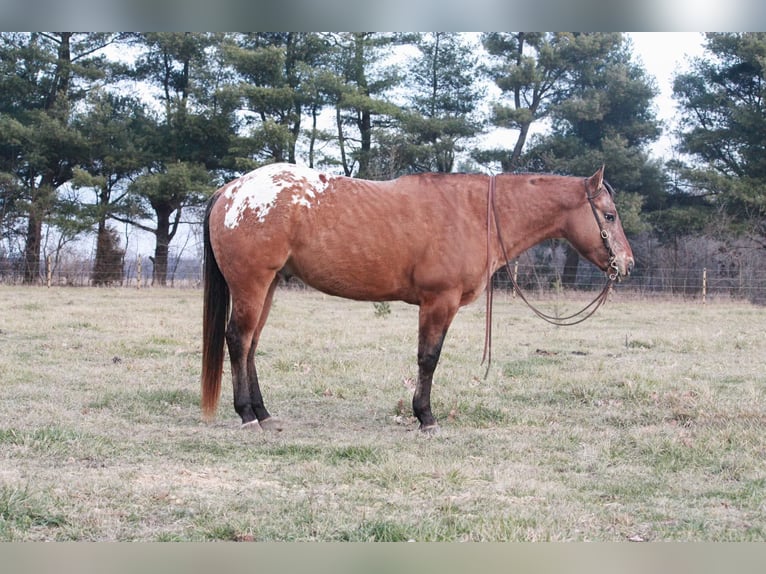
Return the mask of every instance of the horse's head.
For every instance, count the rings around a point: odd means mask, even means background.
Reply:
[[[609,274],[612,279],[618,280],[629,275],[634,265],[633,253],[624,232],[614,201],[614,193],[611,187],[603,178],[604,168],[602,167],[593,176],[585,179],[579,207],[572,211],[566,222],[565,237],[579,253],[601,269]]]

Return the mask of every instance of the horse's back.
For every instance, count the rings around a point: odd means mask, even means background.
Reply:
[[[334,295],[363,300],[400,299],[416,303],[423,288],[444,289],[441,283],[453,281],[451,274],[460,273],[467,251],[481,249],[483,235],[474,222],[477,211],[471,198],[471,186],[459,185],[471,181],[464,178],[409,176],[387,182],[378,182],[331,176],[289,164],[262,167],[217,191],[219,197],[209,219],[216,230],[213,246],[216,253],[236,254],[236,261],[221,262],[224,275],[240,275],[255,267],[275,272],[285,268],[311,286]],[[481,256],[475,265],[479,271],[487,264]]]

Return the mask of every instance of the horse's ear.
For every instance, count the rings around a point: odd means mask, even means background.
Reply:
[[[603,165],[594,175],[589,178],[589,187],[595,191],[599,190],[602,187],[604,178],[604,170],[605,166]]]

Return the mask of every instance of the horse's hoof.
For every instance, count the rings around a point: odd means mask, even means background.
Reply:
[[[284,426],[281,420],[273,417],[269,417],[258,422],[262,430],[266,431],[279,432],[283,430]]]
[[[435,423],[430,425],[425,426],[421,424],[420,431],[426,435],[431,436],[438,434],[440,431],[440,427]]]
[[[241,427],[244,430],[249,430],[255,432],[262,432],[262,429],[257,420],[253,420],[242,424]]]

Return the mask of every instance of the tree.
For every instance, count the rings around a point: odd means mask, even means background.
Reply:
[[[23,232],[21,224],[27,211],[25,207],[26,203],[24,199],[25,189],[17,179],[10,173],[0,171],[0,255],[4,259],[12,259],[17,254],[22,252],[21,248],[17,247],[23,240]],[[0,117],[0,132],[5,132],[4,121]]]
[[[117,38],[117,34],[59,32],[55,33],[5,33],[0,36],[1,72],[0,77],[0,167],[5,183],[2,187],[4,210],[12,206],[23,211],[15,213],[14,220],[27,219],[24,234],[24,282],[31,283],[39,280],[43,225],[56,210],[58,189],[72,178],[74,168],[82,157],[85,148],[83,138],[71,124],[72,110],[85,96],[93,83],[104,75],[104,58],[102,50]]]
[[[322,103],[322,95],[316,81],[325,60],[329,45],[324,35],[316,33],[296,32],[277,33],[260,32],[238,35],[235,42],[230,43],[226,50],[227,59],[237,73],[238,81],[229,89],[241,100],[245,113],[245,123],[251,130],[238,146],[245,162],[239,165],[248,169],[266,162],[296,162],[296,147],[302,131],[302,123],[305,110],[310,110],[314,119]]]
[[[694,61],[690,72],[676,76],[674,83],[674,95],[683,111],[681,123],[681,150],[690,160],[680,168],[685,194],[706,203],[719,206],[731,217],[732,222],[766,248],[766,33],[711,33],[706,35],[706,54]]]
[[[479,60],[474,47],[468,44],[456,33],[437,32],[421,35],[417,43],[419,55],[412,59],[407,74],[408,102],[406,111],[402,116],[400,127],[404,141],[402,147],[402,162],[411,171],[427,171],[450,172],[454,170],[456,155],[464,149],[460,143],[473,137],[482,129],[477,109],[484,90],[478,86],[475,73]]]
[[[548,114],[551,122],[551,131],[534,139],[532,147],[521,156],[523,162],[535,171],[546,171],[573,175],[590,173],[600,165],[606,165],[608,179],[620,192],[616,197],[626,233],[635,235],[649,227],[641,214],[642,208],[657,209],[662,206],[664,197],[664,178],[660,161],[650,159],[646,146],[660,136],[660,126],[650,105],[658,90],[642,68],[631,61],[630,46],[621,34],[607,34],[593,33],[578,41],[590,57],[573,63],[567,74],[569,98],[550,106]],[[574,248],[568,247],[561,285],[574,287],[580,258]]]
[[[340,163],[345,175],[373,179],[390,176],[386,169],[381,169],[380,156],[375,167],[374,132],[391,126],[400,112],[400,107],[390,102],[388,96],[393,89],[401,83],[401,77],[396,67],[386,63],[386,59],[396,45],[407,41],[408,35],[365,32],[340,33],[335,37],[334,68],[337,77],[341,79],[331,97],[334,103],[338,145],[340,150]]]
[[[115,266],[115,246],[119,244],[113,229],[108,226],[108,219],[118,217],[125,220],[140,214],[131,198],[129,185],[149,160],[137,136],[146,130],[151,121],[146,114],[145,106],[134,97],[114,94],[103,90],[92,93],[88,100],[88,108],[75,120],[80,132],[86,140],[87,154],[80,167],[76,169],[72,183],[75,187],[93,190],[95,197],[95,203],[88,203],[86,208],[91,224],[95,223],[97,236],[93,276],[93,284],[108,284],[116,279],[110,272]]]
[[[150,121],[140,125],[142,132],[133,135],[146,153],[146,161],[140,176],[128,187],[136,205],[144,208],[129,218],[113,217],[128,222],[154,234],[156,239],[153,261],[153,283],[164,286],[167,281],[169,244],[176,235],[185,210],[200,207],[213,188],[213,175],[216,171],[225,173],[234,167],[229,152],[234,131],[234,101],[220,90],[224,70],[216,48],[220,45],[221,35],[190,33],[147,33],[137,36],[136,46],[142,50],[136,61],[132,74],[135,80],[146,82],[158,89],[157,98],[161,108]],[[141,222],[141,217],[151,215],[156,219],[154,228]]]
[[[599,65],[605,58],[622,40],[619,34],[523,33],[489,33],[482,36],[483,45],[493,59],[487,69],[487,73],[501,91],[502,99],[494,104],[491,121],[496,127],[516,130],[517,136],[514,145],[506,149],[494,150],[476,155],[479,161],[499,161],[504,172],[525,169],[522,153],[533,125],[549,118],[554,110],[559,109],[575,94],[582,93],[584,85],[594,85],[591,76],[597,68],[589,63]],[[597,98],[589,98],[590,105],[597,102]]]
[[[122,282],[124,250],[120,248],[120,240],[117,231],[112,227],[105,227],[105,231],[99,233],[97,237],[97,246],[96,250],[97,254],[92,271],[91,278],[93,285],[102,286],[107,286]]]
[[[155,235],[156,240],[155,251],[152,260],[154,266],[152,283],[163,286],[167,284],[169,246],[178,231],[184,209],[202,205],[212,189],[209,171],[203,165],[187,162],[169,163],[163,171],[145,174],[137,179],[131,186],[131,191],[149,203],[156,219],[154,228],[135,221],[131,222],[136,226]]]

